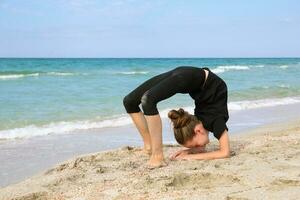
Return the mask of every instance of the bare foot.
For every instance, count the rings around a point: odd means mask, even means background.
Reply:
[[[146,156],[150,156],[151,154],[151,147],[150,149],[148,148],[143,147],[145,148],[137,148],[136,151],[138,154]]]
[[[152,152],[151,149],[152,148],[148,149],[143,148],[142,152],[150,156]]]
[[[161,164],[157,165],[151,165],[147,164],[146,168],[151,170],[154,169],[164,167],[168,165],[167,163],[163,161]]]
[[[167,164],[164,159],[163,156],[154,156],[152,155],[150,159],[147,163],[147,168],[150,169],[158,168],[162,167],[167,166]]]

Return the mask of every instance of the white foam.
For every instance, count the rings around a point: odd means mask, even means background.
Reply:
[[[215,73],[223,73],[227,71],[238,70],[248,70],[250,69],[249,66],[241,66],[236,65],[232,66],[219,66],[216,68],[211,70]]]
[[[278,84],[277,86],[273,86],[278,89],[278,87],[281,88],[290,88],[290,85],[288,84]],[[266,89],[272,88],[272,86],[270,86],[264,85],[266,86],[261,86],[261,88]],[[257,88],[260,89],[260,87]]]
[[[119,72],[116,74],[123,74],[127,75],[138,74],[146,74],[150,72],[148,71],[126,71],[124,72]]]
[[[290,88],[290,85],[288,84],[279,84],[278,86],[281,88]]]
[[[75,75],[77,74],[65,72],[48,72],[45,74],[49,75],[60,76],[68,76]]]
[[[83,121],[65,122],[51,123],[47,125],[41,126],[32,125],[21,128],[18,128],[0,131],[0,139],[9,139],[24,138],[28,138],[36,136],[40,136],[52,134],[65,134],[73,132],[71,131],[82,130],[95,129],[109,127],[118,127],[126,125],[132,124],[132,120],[128,114],[121,114],[123,115],[113,116],[109,119],[107,119],[100,121]],[[172,109],[167,109],[160,111],[161,118],[167,118],[167,113]],[[185,107],[184,109],[188,111],[192,114],[194,109],[191,107]]]
[[[21,128],[17,128],[13,129],[5,130],[0,131],[0,139],[26,138],[35,136],[39,136],[51,134],[58,134],[69,133],[76,130],[84,130],[98,128],[111,127],[120,126],[128,124],[130,124],[130,118],[128,117],[120,117],[116,119],[110,119],[96,122],[90,121],[83,121],[65,122],[51,123],[47,125],[41,126],[32,125]]]
[[[233,111],[236,110],[244,110],[256,108],[265,107],[269,107],[281,105],[285,105],[289,104],[300,103],[300,97],[288,97],[284,98],[275,98],[256,100],[249,101],[247,100],[243,101],[229,102],[228,105],[228,109]]]
[[[39,73],[33,73],[31,74],[14,74],[0,75],[0,80],[16,79],[21,78],[33,76],[39,76]]]
[[[37,73],[23,74],[10,74],[0,75],[0,80],[4,80],[15,79],[23,78],[37,76],[41,76],[45,75],[52,76],[64,76],[81,75],[88,75],[85,73],[80,73],[82,74],[77,73],[63,72],[41,72]]]
[[[266,66],[262,65],[256,65],[252,67],[260,68],[264,68]]]
[[[282,69],[286,69],[290,66],[286,65],[282,65],[278,67]]]
[[[5,130],[0,131],[0,139],[30,138],[30,137],[47,135],[50,134],[66,134],[71,133],[76,130],[82,130],[95,129],[109,127],[118,127],[126,125],[132,124],[132,120],[128,114],[122,114],[120,115],[112,116],[111,118],[98,121],[88,121],[90,120],[82,121],[64,122],[52,123],[42,126],[31,125],[26,127],[13,129]],[[229,111],[235,111],[251,109],[263,107],[268,107],[282,105],[297,103],[300,103],[300,97],[287,97],[285,98],[277,98],[257,100],[247,101],[248,100],[243,101],[229,102],[228,107]],[[179,107],[171,107],[173,108],[168,108],[159,111],[160,115],[163,119],[167,118],[168,112],[173,109],[179,110]],[[183,109],[191,114],[194,114],[194,106],[189,106],[187,107],[182,107]]]

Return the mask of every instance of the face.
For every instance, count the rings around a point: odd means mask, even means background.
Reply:
[[[187,141],[183,146],[190,148],[204,146],[209,143],[208,130],[207,130],[203,127],[202,123],[200,123],[196,125],[194,129],[195,134],[192,140]]]

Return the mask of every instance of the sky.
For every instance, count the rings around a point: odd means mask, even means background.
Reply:
[[[119,57],[300,57],[300,0],[294,0],[150,0],[0,0],[0,57]]]

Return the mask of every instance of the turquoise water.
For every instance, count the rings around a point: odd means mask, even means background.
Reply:
[[[272,106],[300,102],[300,58],[258,58],[231,59],[227,58],[171,59],[122,59],[9,59],[1,58],[0,63],[0,139],[4,139],[56,133],[67,133],[79,129],[85,129],[124,125],[131,122],[126,113],[122,103],[123,97],[140,84],[151,77],[180,65],[189,65],[201,67],[208,67],[227,82],[229,93],[229,111],[248,109],[256,107]],[[173,97],[158,103],[159,111],[165,111],[171,108],[184,107],[193,108],[193,101],[187,94],[177,94]]]

